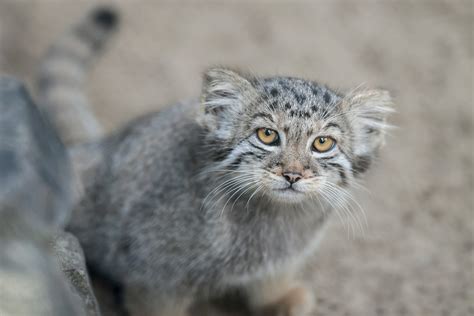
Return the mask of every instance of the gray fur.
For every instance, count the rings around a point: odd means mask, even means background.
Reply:
[[[103,275],[124,285],[130,296],[134,315],[176,313],[169,312],[172,306],[183,306],[197,299],[213,297],[233,288],[249,289],[266,280],[274,280],[297,271],[316,247],[328,215],[339,208],[344,208],[347,192],[356,177],[365,171],[383,142],[391,100],[386,91],[360,90],[343,95],[312,81],[287,77],[254,77],[223,68],[212,68],[205,73],[201,101],[178,104],[157,113],[135,120],[110,137],[77,147],[71,151],[77,163],[88,157],[94,157],[79,167],[83,172],[85,194],[74,213],[69,228],[80,240],[90,266]],[[326,155],[311,150],[311,143],[319,136],[332,136],[338,144]],[[280,144],[268,146],[259,141],[256,135],[257,128],[271,128],[280,134]],[[303,177],[289,189],[289,182],[282,176],[286,172],[298,173]]]

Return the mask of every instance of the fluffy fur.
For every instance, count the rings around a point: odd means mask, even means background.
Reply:
[[[136,120],[109,137],[76,147],[71,151],[83,174],[85,193],[74,213],[69,228],[80,240],[89,263],[96,271],[125,286],[131,315],[177,315],[184,312],[192,301],[215,297],[236,288],[247,294],[250,303],[256,312],[289,315],[305,315],[313,308],[312,295],[294,279],[295,274],[308,257],[316,248],[327,217],[336,210],[344,208],[347,191],[357,176],[366,171],[383,141],[391,101],[387,92],[376,90],[355,91],[344,95],[315,82],[291,77],[257,77],[224,68],[212,68],[205,73],[201,101],[174,105],[160,112]],[[335,147],[327,153],[320,153],[312,149],[313,141],[320,136],[331,137],[336,141]],[[266,145],[258,139],[256,132],[258,128],[269,128],[277,132],[280,138],[278,144]],[[300,180],[291,184],[285,177],[286,173],[298,174]]]

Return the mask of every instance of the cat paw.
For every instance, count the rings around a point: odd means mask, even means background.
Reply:
[[[310,316],[314,311],[315,306],[313,294],[307,289],[303,287],[298,287],[292,289],[285,295],[276,302],[268,305],[262,308],[262,310],[257,313],[256,316]]]

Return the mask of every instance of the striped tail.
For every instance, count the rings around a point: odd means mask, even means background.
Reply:
[[[109,37],[116,29],[118,25],[118,14],[111,8],[97,8],[91,12],[52,45],[41,64],[37,76],[37,89],[38,103],[44,110],[58,130],[65,144],[69,144],[96,139],[102,137],[102,127],[92,112],[84,90],[87,78],[86,73],[89,67],[103,47]]]

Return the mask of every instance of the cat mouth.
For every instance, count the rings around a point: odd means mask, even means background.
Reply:
[[[305,196],[304,192],[300,191],[290,186],[287,187],[283,188],[275,188],[273,191],[273,197],[282,202],[291,203],[296,203],[301,201],[304,197]]]
[[[304,193],[300,191],[295,189],[293,186],[287,186],[289,187],[274,189],[275,191],[281,194],[300,194]]]

